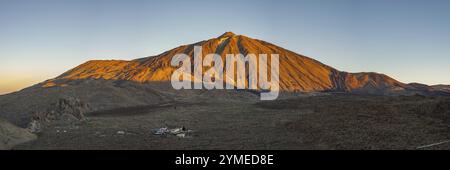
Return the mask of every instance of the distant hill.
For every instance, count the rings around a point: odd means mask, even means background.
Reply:
[[[36,135],[32,133],[25,129],[23,129],[11,124],[8,122],[2,119],[0,119],[0,150],[2,150],[11,149],[13,146],[36,139],[37,137]]]

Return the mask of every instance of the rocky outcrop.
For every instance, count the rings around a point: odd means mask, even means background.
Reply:
[[[62,121],[69,122],[80,121],[84,121],[88,119],[84,115],[90,110],[89,105],[83,102],[76,98],[62,98],[45,110],[37,111],[32,115],[32,119],[29,124],[28,128],[31,132],[35,133],[39,133],[45,125],[49,124],[55,121]]]
[[[85,113],[86,113],[90,110],[89,105],[83,102],[76,98],[73,98],[69,97],[67,98],[63,98],[59,99],[56,103],[52,104],[45,112],[38,112],[35,115],[34,119],[45,120],[49,121],[52,120],[71,117],[78,120],[86,120]]]

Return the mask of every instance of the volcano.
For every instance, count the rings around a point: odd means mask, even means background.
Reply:
[[[184,53],[192,57],[195,46],[201,46],[204,54],[216,53],[221,55],[224,61],[226,54],[279,54],[280,58],[280,90],[293,92],[296,91],[304,92],[323,91],[334,91],[382,94],[408,89],[408,85],[395,80],[383,74],[371,73],[349,73],[340,71],[311,58],[296,53],[264,41],[255,39],[242,35],[237,35],[231,32],[226,32],[221,36],[192,44],[181,46],[165,52],[159,55],[129,61],[113,60],[104,61],[100,60],[89,61],[71,70],[52,80],[45,82],[41,87],[63,86],[68,82],[75,80],[90,79],[119,80],[124,80],[142,83],[147,83],[157,81],[170,81],[171,75],[176,68],[171,66],[170,62],[173,56],[180,53]]]
[[[237,35],[231,32],[227,32],[215,38],[177,47],[158,55],[128,61],[122,60],[96,60],[88,61],[66,72],[59,76],[14,93],[0,96],[0,116],[4,117],[14,123],[22,126],[28,122],[33,112],[38,112],[63,98],[75,98],[89,105],[88,111],[98,111],[111,109],[144,106],[187,99],[193,96],[205,95],[205,92],[175,91],[170,84],[171,75],[177,68],[170,65],[171,60],[174,55],[182,53],[189,55],[193,59],[194,46],[201,46],[203,54],[217,53],[224,59],[226,54],[279,54],[280,82],[280,90],[287,93],[308,92],[334,92],[377,95],[432,94],[448,94],[448,88],[431,88],[431,86],[414,84],[406,84],[398,81],[386,75],[372,72],[350,73],[338,70],[311,58],[283,48],[267,42],[242,35]],[[227,97],[232,98],[246,98],[255,94],[255,92],[240,92]],[[217,95],[216,92],[211,92],[207,95]]]

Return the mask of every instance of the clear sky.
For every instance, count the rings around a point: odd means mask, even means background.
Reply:
[[[352,72],[373,71],[383,73],[403,82],[419,82],[429,84],[450,84],[450,0],[281,0],[102,0],[0,0],[0,94],[17,90],[56,76],[90,59],[122,59],[126,60],[155,55],[178,46],[216,37],[226,31],[230,31],[270,42],[301,54],[309,56],[340,70]]]

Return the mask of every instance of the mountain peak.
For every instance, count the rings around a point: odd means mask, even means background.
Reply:
[[[237,34],[232,33],[234,32],[229,31],[227,32],[226,32],[220,36],[219,37],[219,38],[228,37],[232,37],[236,35]]]

